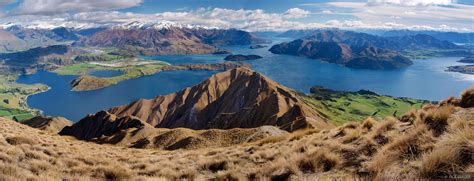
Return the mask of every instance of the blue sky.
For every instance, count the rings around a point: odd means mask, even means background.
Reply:
[[[58,26],[85,27],[128,23],[134,21],[152,22],[171,21],[178,23],[227,28],[238,28],[253,31],[284,31],[290,29],[321,28],[330,27],[344,28],[405,29],[426,29],[448,31],[474,31],[474,0],[339,0],[335,1],[321,0],[99,0],[0,0],[0,24],[13,23],[36,27],[51,27]]]

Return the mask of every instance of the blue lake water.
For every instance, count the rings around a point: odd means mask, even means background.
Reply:
[[[135,79],[127,80],[115,85],[102,89],[98,90],[78,92],[70,91],[71,88],[69,82],[77,76],[61,76],[54,73],[46,72],[39,72],[33,75],[20,76],[17,82],[29,84],[38,83],[44,83],[51,87],[50,91],[30,96],[27,101],[29,106],[42,110],[45,115],[54,116],[61,116],[76,122],[88,114],[97,112],[101,110],[120,105],[127,104],[138,99],[143,98],[149,99],[159,95],[163,95],[178,91],[186,87],[197,84],[218,72],[212,71],[173,71],[171,72],[163,72],[151,76],[147,76]]]
[[[233,47],[222,47],[231,50],[235,54],[254,54],[262,56],[262,59],[246,61],[252,65],[253,69],[286,86],[302,92],[308,92],[312,86],[319,85],[329,88],[338,90],[355,91],[362,89],[367,89],[385,95],[390,95],[400,97],[407,97],[437,101],[447,98],[449,96],[458,96],[464,90],[474,85],[474,75],[469,75],[452,72],[446,72],[447,66],[460,65],[466,64],[456,62],[463,57],[451,57],[437,58],[414,60],[414,65],[403,69],[384,71],[373,70],[353,69],[308,58],[286,55],[278,55],[270,53],[267,48],[257,49],[250,49],[247,47],[235,46]],[[175,55],[173,56],[161,56],[147,57],[150,59],[166,61],[175,64],[188,63],[184,60],[212,63],[224,62],[222,55]]]
[[[96,71],[92,71],[88,72],[88,75],[94,76],[96,77],[105,78],[119,76],[123,74],[123,72],[119,70],[94,70]]]
[[[236,54],[256,54],[264,57],[264,58],[247,62],[253,65],[253,69],[286,86],[302,92],[309,92],[310,87],[318,85],[333,89],[340,90],[356,91],[362,89],[367,89],[381,94],[402,97],[408,97],[436,101],[444,99],[450,96],[458,96],[460,92],[474,85],[474,75],[468,75],[443,71],[449,66],[462,64],[457,62],[461,57],[436,58],[421,60],[414,60],[414,65],[403,69],[388,71],[364,70],[352,69],[311,59],[286,55],[276,55],[268,52],[268,48],[258,49],[250,49],[246,46],[222,47],[229,50]],[[150,76],[128,80],[107,88],[99,90],[82,92],[70,92],[69,83],[75,76],[60,76],[47,72],[40,72],[33,75],[21,76],[17,82],[24,83],[44,83],[53,88],[49,91],[29,97],[27,102],[32,107],[43,110],[46,115],[61,116],[76,121],[88,114],[107,108],[128,103],[140,98],[148,98],[173,92],[198,83],[216,72],[208,71],[178,71],[174,72],[163,72]],[[176,55],[145,57],[146,59],[166,61],[172,64],[181,64],[194,63],[194,64],[223,62],[226,55]]]

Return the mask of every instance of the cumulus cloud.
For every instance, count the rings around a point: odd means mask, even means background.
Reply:
[[[419,6],[422,5],[427,5],[435,1],[428,1],[414,0],[410,1],[396,0],[378,0],[376,1],[392,2],[384,5],[373,5],[369,3],[359,2],[335,2],[327,3],[337,8],[349,9],[351,15],[355,16],[365,24],[384,24],[388,21],[392,21],[392,27],[397,28],[404,26],[408,28],[420,28],[457,31],[474,31],[474,18],[473,14],[474,10],[474,6],[458,4],[452,4],[449,6]],[[447,4],[447,1],[443,3],[444,0],[436,1],[438,5]],[[439,25],[443,23],[443,27]],[[404,7],[400,5],[405,4]]]
[[[79,12],[100,11],[109,10],[122,9],[136,6],[142,3],[142,0],[24,0],[19,6],[12,11],[13,14],[59,14],[67,12]]]
[[[378,4],[392,4],[406,6],[420,6],[439,5],[448,5],[452,4],[456,2],[455,0],[368,0],[368,3],[377,5]]]
[[[290,9],[279,13],[270,13],[260,9],[249,10],[243,9],[207,8],[199,8],[195,10],[185,11],[174,11],[151,14],[131,13],[115,11],[102,11],[71,13],[66,13],[51,15],[19,15],[0,18],[0,24],[5,24],[11,22],[31,27],[35,27],[50,28],[59,26],[79,28],[122,24],[134,21],[138,21],[146,23],[151,23],[163,21],[170,21],[183,24],[187,24],[225,28],[236,28],[251,31],[285,31],[291,29],[334,28],[351,29],[357,29],[361,28],[372,29],[418,29],[460,31],[472,31],[474,28],[468,26],[473,19],[464,19],[472,11],[467,7],[458,8],[456,12],[452,11],[445,12],[447,10],[411,13],[416,11],[416,9],[406,9],[398,7],[386,6],[376,7],[368,6],[364,3],[347,4],[339,2],[331,5],[346,8],[351,8],[354,15],[358,17],[356,20],[332,20],[325,22],[301,22],[294,18],[306,17],[311,15],[311,13],[294,9]],[[458,23],[452,19],[463,20]],[[450,14],[444,17],[444,13]]]
[[[311,12],[298,8],[290,8],[292,9],[288,9],[283,15],[284,18],[292,19],[296,18],[300,18],[307,17],[310,13]]]

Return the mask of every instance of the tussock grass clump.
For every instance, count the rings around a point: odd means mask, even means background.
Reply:
[[[289,137],[290,137],[289,141],[299,140],[300,139],[304,137],[305,136],[315,134],[320,132],[320,130],[312,128],[307,128],[309,129],[298,130],[291,133]]]
[[[6,138],[6,142],[12,145],[17,145],[24,144],[33,145],[38,143],[34,140],[30,138],[21,136],[12,136],[14,137],[10,137]]]
[[[459,105],[462,107],[467,108],[474,107],[474,87],[471,87],[471,88],[465,91],[461,94],[461,100],[460,98]]]
[[[115,166],[103,167],[99,167],[93,170],[93,174],[96,178],[110,180],[127,180],[133,177],[132,176],[132,175],[128,169],[122,168],[122,167],[118,165],[113,165]]]
[[[385,119],[385,120],[378,124],[376,126],[370,134],[371,134],[371,138],[377,143],[381,145],[383,145],[389,142],[390,140],[389,136],[386,134],[390,131],[394,129],[395,125],[399,122],[396,118],[390,117],[389,117]]]
[[[257,145],[260,146],[267,144],[281,142],[286,140],[289,138],[286,136],[273,136],[271,137],[265,138],[261,140],[256,142]]]
[[[415,109],[411,109],[411,110],[403,115],[400,120],[402,122],[406,122],[412,124],[418,119],[418,111]]]
[[[365,131],[369,131],[372,130],[372,129],[374,126],[375,125],[378,123],[374,118],[370,117],[369,117],[363,121],[361,125],[361,128],[365,130]]]
[[[448,119],[452,113],[454,108],[453,106],[444,106],[437,108],[428,110],[424,115],[422,119],[423,123],[427,125],[430,130],[432,131],[435,136],[438,136],[444,133],[448,124]]]
[[[296,162],[296,165],[302,173],[312,173],[325,172],[330,171],[337,168],[342,162],[342,161],[341,157],[332,152],[328,149],[318,149],[318,150],[312,153],[299,158]]]
[[[461,171],[474,164],[474,133],[472,128],[466,128],[468,129],[456,130],[452,130],[450,134],[445,137],[439,142],[435,146],[433,151],[425,155],[422,160],[421,169],[421,175],[424,177],[432,177],[447,176],[456,173],[456,171]]]
[[[219,172],[217,171],[222,171],[226,169],[228,164],[226,161],[222,160],[210,160],[202,165],[202,168],[206,170],[208,170],[214,173]]]
[[[424,153],[431,150],[433,145],[434,139],[426,127],[421,126],[406,134],[401,135],[395,139],[390,143],[384,146],[381,151],[377,152],[373,159],[367,163],[367,168],[370,173],[376,174],[390,169],[392,166],[401,164],[406,161],[415,160],[421,156]]]
[[[460,104],[460,100],[452,96],[449,97],[441,102],[440,101],[439,106],[458,106]]]
[[[374,133],[375,135],[379,134],[383,134],[393,129],[394,129],[394,127],[398,121],[399,120],[393,117],[387,117],[387,118],[375,127]]]

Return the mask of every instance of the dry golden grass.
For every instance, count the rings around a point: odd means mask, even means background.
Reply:
[[[473,166],[474,162],[474,132],[472,128],[452,130],[452,134],[450,134],[434,145],[434,149],[432,152],[425,154],[421,161],[421,174],[426,177],[433,176],[447,176],[451,173],[458,171],[463,171],[468,166]]]
[[[335,180],[348,179],[411,180],[423,177],[436,177],[474,170],[473,156],[474,148],[474,108],[467,109],[448,105],[431,105],[417,111],[409,111],[408,121],[389,118],[379,122],[369,117],[361,123],[350,123],[334,129],[322,130],[311,129],[298,131],[284,136],[275,136],[255,142],[223,147],[212,147],[197,149],[167,151],[158,149],[138,149],[109,145],[103,145],[81,141],[34,129],[9,120],[0,119],[0,180],[148,180],[283,180],[287,179],[300,180]]]
[[[445,105],[447,106],[443,106],[436,108],[431,109],[424,113],[420,121],[423,121],[424,124],[427,125],[430,130],[432,130],[434,135],[437,136],[441,135],[446,129],[446,128],[448,124],[448,119],[452,113],[454,107],[450,105]]]

